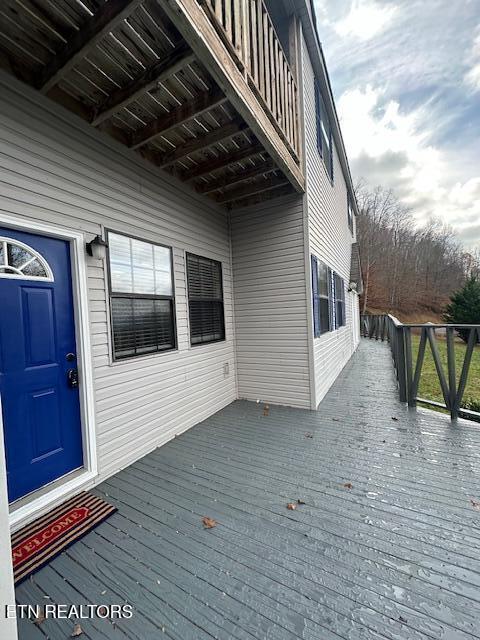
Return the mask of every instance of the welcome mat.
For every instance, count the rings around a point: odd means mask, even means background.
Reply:
[[[15,585],[19,583],[50,561],[66,548],[82,537],[117,510],[117,509],[100,498],[86,492],[82,492],[33,522],[13,534],[11,542]]]

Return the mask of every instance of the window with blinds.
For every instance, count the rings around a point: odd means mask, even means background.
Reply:
[[[222,268],[220,262],[197,255],[186,253],[190,330],[191,345],[195,345],[221,341],[225,339],[225,332],[222,275]]]
[[[175,318],[172,269],[172,249],[112,232],[108,232],[110,288],[110,300],[113,352],[113,358],[117,360],[154,353],[176,348]]]

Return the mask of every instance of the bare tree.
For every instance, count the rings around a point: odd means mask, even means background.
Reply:
[[[367,309],[372,282],[372,277],[389,262],[389,258],[393,255],[388,240],[398,244],[400,240],[400,231],[408,216],[408,210],[397,201],[391,190],[386,190],[379,186],[371,192],[363,181],[357,185],[356,192],[360,213],[357,223],[357,237],[361,251],[364,274],[364,285],[363,312]],[[398,268],[398,261],[395,255],[393,268],[396,274]],[[375,287],[380,284],[377,280],[373,283]],[[391,295],[395,298],[395,287]],[[389,237],[393,229],[393,238]]]
[[[362,258],[364,285],[362,308],[364,313],[368,308],[390,312],[405,313],[425,311],[441,314],[452,292],[461,287],[467,275],[480,272],[480,254],[465,254],[452,229],[436,219],[432,219],[423,227],[417,226],[410,210],[397,200],[392,191],[379,187],[370,190],[364,182],[360,182],[356,189],[360,212],[357,222],[357,235]]]

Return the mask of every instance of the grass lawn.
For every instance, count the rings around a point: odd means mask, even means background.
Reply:
[[[443,398],[429,343],[427,342],[424,363],[421,376],[418,395],[423,398],[436,401],[443,402]],[[480,346],[476,346],[472,358],[467,384],[464,396],[464,402],[470,399],[475,400],[480,403]],[[466,349],[466,344],[459,340],[455,342],[456,376],[458,385],[459,378],[461,373]],[[445,376],[448,382],[447,355],[447,347],[446,340],[438,338],[437,342],[444,368]],[[420,336],[412,335],[412,344],[414,367],[416,360],[420,340]]]

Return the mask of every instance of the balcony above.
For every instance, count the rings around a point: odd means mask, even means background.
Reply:
[[[240,206],[305,189],[300,159],[301,145],[298,118],[298,92],[294,69],[283,49],[263,0],[166,0],[160,3],[155,0],[87,0],[80,2],[73,0],[5,0],[0,9],[0,66],[135,151],[155,165],[184,181],[206,197],[229,207]],[[296,55],[295,26],[292,30],[292,52]]]

